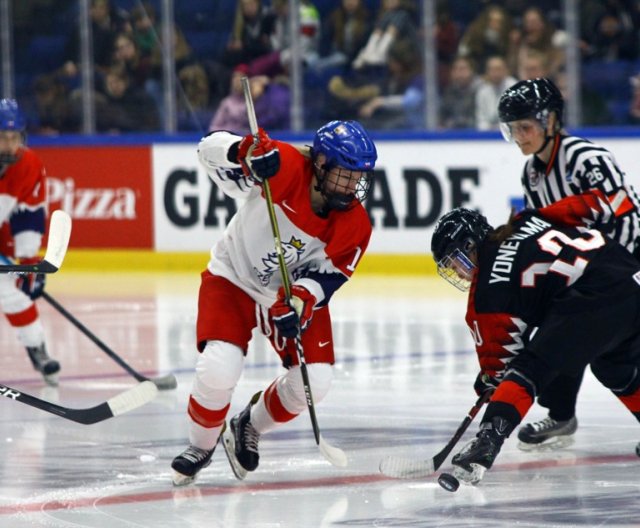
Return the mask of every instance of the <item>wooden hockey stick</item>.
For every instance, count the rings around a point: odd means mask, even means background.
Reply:
[[[344,467],[348,464],[346,454],[340,449],[329,444],[322,438],[316,416],[304,352],[301,341],[300,329],[295,338],[295,343],[306,400],[316,442],[322,455],[332,464],[339,467]],[[278,223],[271,194],[269,181],[265,179],[261,184],[265,195],[278,263],[287,302],[291,300],[291,287],[280,236]],[[248,78],[243,76],[242,82],[250,130],[254,138],[254,145],[258,144],[258,126]],[[251,155],[252,148],[248,154]]]
[[[426,477],[433,474],[441,466],[462,436],[484,404],[488,401],[493,391],[489,390],[483,393],[469,411],[452,437],[443,449],[430,459],[424,460],[391,456],[385,458],[381,461],[379,466],[380,472],[389,477],[405,479]]]
[[[153,383],[145,381],[128,390],[123,392],[96,406],[90,408],[78,409],[68,408],[46,401],[4,385],[0,385],[0,396],[11,399],[78,423],[88,425],[100,422],[115,416],[121,415],[139,407],[153,400],[157,393],[157,388]]]
[[[171,390],[177,388],[177,380],[173,374],[168,374],[162,377],[148,378],[138,372],[129,365],[117,354],[76,318],[48,293],[44,290],[42,297],[95,344],[125,370],[137,380],[142,382],[146,381],[150,381],[160,390]]]
[[[71,226],[72,222],[70,216],[65,212],[61,210],[57,210],[52,213],[49,226],[48,241],[44,259],[38,263],[32,264],[17,264],[4,259],[2,264],[0,264],[0,273],[56,273],[61,266],[67,251],[71,230]]]

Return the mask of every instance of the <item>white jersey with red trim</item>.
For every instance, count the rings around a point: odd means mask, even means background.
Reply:
[[[330,211],[325,218],[314,213],[311,203],[311,190],[313,171],[311,159],[289,144],[276,141],[280,152],[281,168],[269,181],[284,257],[291,281],[306,288],[316,297],[319,306],[326,304],[336,290],[350,278],[368,245],[372,230],[371,222],[363,206],[359,203],[346,211]],[[225,131],[218,131],[206,136],[199,144],[198,155],[209,176],[224,193],[243,202],[225,230],[224,236],[213,246],[208,268],[211,273],[227,278],[260,304],[267,307],[273,304],[282,282],[268,210],[262,186],[245,177],[239,164],[228,160],[229,149],[243,138]]]

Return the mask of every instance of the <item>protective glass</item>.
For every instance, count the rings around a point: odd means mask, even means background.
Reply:
[[[476,267],[462,250],[458,248],[437,262],[437,271],[440,276],[460,290],[464,292],[469,290],[473,276]]]

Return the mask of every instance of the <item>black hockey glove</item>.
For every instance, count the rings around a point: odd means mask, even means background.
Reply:
[[[260,183],[266,179],[273,177],[280,170],[280,155],[276,142],[271,139],[264,130],[260,128],[258,132],[258,142],[254,145],[254,136],[250,134],[244,137],[241,141],[238,148],[238,162],[242,167],[245,176],[255,179]]]
[[[480,371],[475,380],[474,385],[474,389],[477,395],[480,396],[488,391],[493,391],[496,389],[500,382],[496,379],[481,371]]]

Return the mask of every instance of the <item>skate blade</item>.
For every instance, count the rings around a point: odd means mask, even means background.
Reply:
[[[537,452],[552,451],[565,448],[571,446],[575,441],[573,435],[560,435],[543,442],[536,444],[527,443],[519,441],[517,445],[518,449],[527,452]]]
[[[234,474],[238,480],[244,480],[248,474],[247,470],[242,467],[238,461],[235,454],[235,441],[233,433],[229,428],[226,427],[222,435],[222,443],[229,463]]]
[[[58,387],[59,383],[59,379],[57,371],[56,373],[52,374],[43,374],[43,378],[46,384],[50,386],[51,387]]]
[[[457,479],[462,483],[469,485],[477,485],[483,478],[486,471],[485,467],[479,464],[475,463],[470,464],[472,471],[468,471],[463,468],[459,466],[454,466],[453,476]]]
[[[176,487],[180,487],[188,485],[192,483],[196,480],[197,475],[191,476],[184,475],[174,470],[172,478],[173,484]]]

